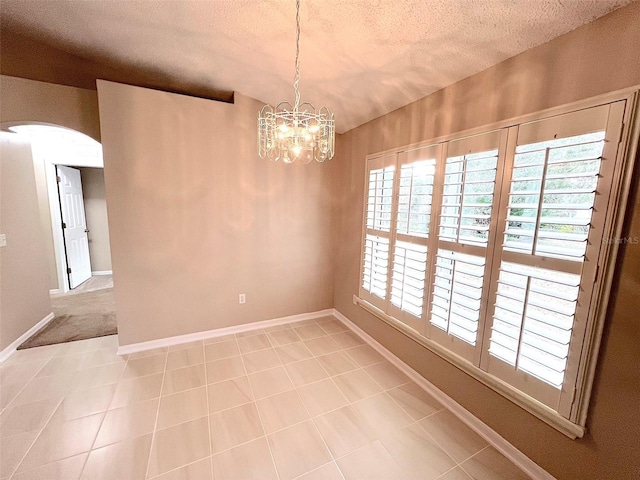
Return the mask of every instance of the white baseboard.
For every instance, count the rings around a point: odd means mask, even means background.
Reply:
[[[56,289],[50,289],[49,292],[50,295],[54,295],[62,293],[60,289],[58,288]]]
[[[435,386],[397,357],[337,310],[333,309],[333,315],[341,321],[358,335],[373,348],[400,370],[424,390],[441,403],[453,414],[483,438],[492,446],[533,479],[538,480],[555,480],[555,478],[496,432]]]
[[[4,349],[0,353],[0,363],[4,362],[10,358],[15,352],[19,346],[47,324],[54,319],[54,314],[55,313],[51,312],[17,339]]]
[[[202,340],[238,333],[290,323],[313,319],[334,314],[334,309],[326,309],[326,310],[294,315],[240,325],[176,336],[143,342],[125,345],[119,347],[117,353],[119,355],[129,354],[158,348],[165,347]]]
[[[112,270],[106,270],[102,271],[92,271],[91,274],[93,276],[107,275],[111,275],[113,274]]]

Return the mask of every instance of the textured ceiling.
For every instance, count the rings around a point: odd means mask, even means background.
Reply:
[[[301,0],[301,99],[329,108],[335,113],[338,132],[346,131],[591,21],[634,0]],[[123,0],[1,0],[2,26],[19,30],[77,55],[94,60],[113,60],[122,64],[181,76],[185,81],[221,90],[234,91],[273,104],[283,100],[293,100],[292,85],[295,49],[295,0],[213,0],[209,1]]]

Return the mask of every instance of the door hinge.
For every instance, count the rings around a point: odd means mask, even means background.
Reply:
[[[66,223],[64,222],[62,222],[62,227],[63,229],[67,228]]]
[[[67,268],[67,274],[71,274],[72,272],[71,268]]]
[[[62,182],[61,181],[61,178],[58,174],[56,177],[57,184],[58,183]]]

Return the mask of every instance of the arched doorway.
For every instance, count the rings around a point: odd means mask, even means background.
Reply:
[[[28,140],[31,146],[40,219],[47,255],[52,306],[55,319],[35,336],[47,337],[34,342],[34,337],[24,343],[32,346],[93,337],[116,333],[112,275],[103,170],[102,147],[97,141],[80,132],[55,125],[46,125],[38,123],[24,123],[20,125],[2,126]]]
[[[52,254],[50,270],[53,293],[65,293],[78,287],[91,277],[92,272],[106,273],[111,271],[106,216],[106,207],[97,212],[85,212],[81,184],[82,177],[92,180],[101,176],[104,167],[101,144],[93,139],[77,131],[57,126],[38,124],[24,124],[7,127],[9,130],[27,137],[31,143],[34,160],[34,170],[44,233],[47,238],[47,249]],[[65,177],[77,177],[77,194],[69,188],[61,195],[60,189],[66,186],[60,181]],[[93,233],[87,222],[92,223],[97,227]],[[97,268],[90,268],[91,263],[100,263]],[[76,178],[66,178],[70,184]],[[93,217],[88,219],[85,213]]]

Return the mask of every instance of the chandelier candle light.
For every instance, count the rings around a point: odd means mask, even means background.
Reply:
[[[287,101],[278,103],[275,108],[270,105],[265,105],[260,111],[258,117],[258,152],[260,157],[275,161],[282,159],[284,163],[292,163],[297,160],[303,163],[309,163],[313,160],[322,162],[333,157],[335,141],[334,116],[328,108],[322,107],[318,110],[309,102],[300,103],[299,82],[300,77],[299,56],[300,24],[300,0],[296,0],[296,51],[294,84],[295,101],[293,106]]]

